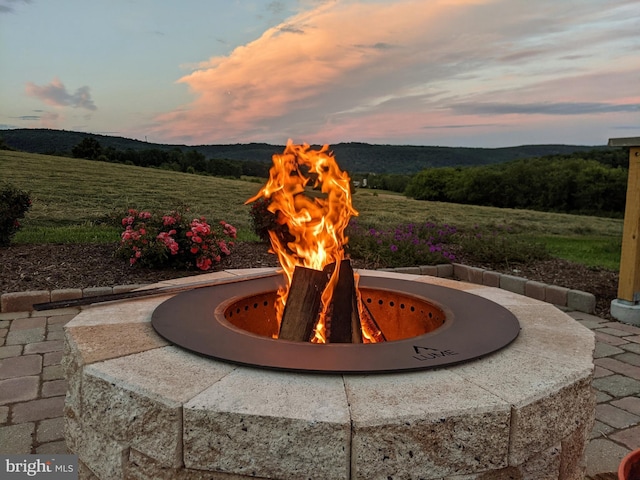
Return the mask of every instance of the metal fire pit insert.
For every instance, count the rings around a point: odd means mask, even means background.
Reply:
[[[484,298],[461,291],[433,284],[390,278],[362,276],[359,283],[363,298],[389,341],[375,344],[316,344],[272,339],[271,335],[275,329],[275,316],[272,305],[276,290],[284,283],[281,275],[197,289],[178,294],[158,306],[152,314],[152,325],[159,334],[174,344],[203,355],[239,364],[280,370],[327,373],[374,373],[419,370],[459,363],[484,356],[503,348],[517,338],[520,328],[517,318],[504,307]]]

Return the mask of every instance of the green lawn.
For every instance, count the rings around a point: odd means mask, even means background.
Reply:
[[[24,227],[14,238],[15,243],[100,242],[118,240],[119,229],[103,225],[103,219],[132,207],[157,211],[169,211],[180,205],[189,205],[194,216],[205,215],[209,221],[225,220],[238,228],[240,239],[253,239],[248,207],[243,203],[258,191],[262,185],[253,181],[227,179],[85,160],[8,151],[0,151],[0,183],[6,181],[30,193],[34,205],[23,222]],[[360,189],[354,193],[354,206],[359,212],[358,221],[363,225],[387,228],[403,223],[429,221],[453,225],[459,228],[500,226],[509,228],[514,232],[545,243],[555,256],[590,265],[617,269],[622,229],[622,219],[615,219],[420,201],[383,191]]]

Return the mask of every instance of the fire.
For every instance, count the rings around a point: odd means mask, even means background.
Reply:
[[[359,214],[352,206],[349,175],[341,171],[332,153],[328,151],[328,144],[315,151],[308,144],[294,145],[290,139],[283,153],[274,155],[269,179],[264,187],[246,203],[262,198],[271,200],[269,210],[278,215],[277,221],[287,226],[292,238],[285,238],[270,230],[271,249],[278,257],[288,281],[286,286],[278,292],[276,308],[277,318],[281,319],[295,267],[299,266],[319,270],[333,263],[339,264],[345,257],[344,246],[348,240],[344,233],[351,217]],[[324,342],[324,321],[338,278],[338,270],[336,267],[322,296],[323,309],[315,333],[317,342]]]

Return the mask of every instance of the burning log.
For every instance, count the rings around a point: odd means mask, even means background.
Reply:
[[[331,343],[362,343],[362,334],[358,309],[357,295],[354,277],[354,273],[349,260],[342,260],[340,264],[338,281],[333,296],[328,342]]]
[[[320,310],[322,293],[326,287],[335,266],[335,264],[330,264],[322,270],[316,270],[304,267],[296,266],[293,275],[286,305],[283,314],[278,338],[293,341],[311,341]]]
[[[322,309],[322,297],[335,268],[335,264],[330,264],[321,271],[299,266],[295,268],[289,292],[280,327],[279,338],[294,341],[311,341]],[[331,297],[331,302],[327,310],[326,339],[327,343],[362,343],[362,332],[354,274],[350,261],[345,259],[340,262],[337,281]]]

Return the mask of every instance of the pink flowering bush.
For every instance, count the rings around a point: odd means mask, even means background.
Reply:
[[[217,225],[211,226],[204,217],[189,219],[186,212],[178,210],[162,215],[155,215],[150,212],[130,209],[121,221],[124,230],[121,235],[121,239],[116,255],[128,260],[130,264],[154,268],[161,267],[196,268],[204,271],[209,270],[225,256],[230,255],[237,233],[236,228],[224,221],[220,221]]]

